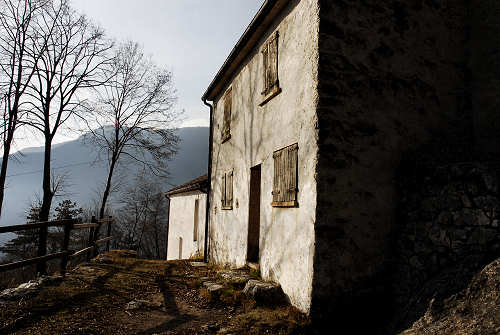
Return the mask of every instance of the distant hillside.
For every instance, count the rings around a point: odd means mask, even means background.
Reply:
[[[97,155],[94,149],[80,138],[75,140],[55,145],[52,152],[53,158],[52,165],[58,174],[65,173],[68,177],[68,185],[65,198],[69,198],[77,202],[79,206],[84,206],[95,198],[96,190],[98,186],[103,184],[106,177],[106,161],[96,161]],[[23,222],[25,216],[24,212],[37,192],[41,195],[42,172],[43,162],[43,148],[30,148],[23,151],[23,155],[18,163],[14,159],[9,162],[6,194],[3,208],[4,212],[0,221],[0,225],[18,224]],[[164,185],[165,190],[206,173],[207,169],[208,147],[208,127],[193,127],[191,128],[181,128],[177,131],[180,138],[179,151],[169,163],[170,178]],[[121,170],[121,180],[133,179],[137,171],[138,165]],[[55,206],[59,199],[55,199]]]

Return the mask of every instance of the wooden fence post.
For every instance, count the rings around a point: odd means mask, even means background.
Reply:
[[[88,241],[88,247],[90,247],[94,245],[94,241],[95,241],[94,237],[95,231],[94,227],[91,227],[90,229]],[[89,252],[87,252],[87,261],[90,261],[91,258],[93,253],[93,250],[89,250]],[[91,221],[91,223],[96,223],[97,221],[95,217],[96,216],[92,216]]]
[[[107,232],[106,237],[108,237],[108,239],[111,235],[111,228],[112,220],[112,216],[109,216],[109,220],[107,226]],[[110,247],[110,242],[109,239],[106,243],[106,251],[108,251],[109,253]]]
[[[47,242],[48,228],[47,226],[43,226],[39,228],[39,243],[38,247],[37,256],[40,257],[45,256],[47,253]],[[36,267],[36,275],[40,275],[42,276],[47,274],[46,265],[46,261],[41,261],[43,262],[38,263]]]
[[[66,273],[66,269],[69,257],[69,248],[70,234],[73,227],[73,222],[67,222],[64,226],[64,238],[62,247],[62,251],[66,251],[66,255],[63,256],[61,260],[61,268],[60,272],[63,277]]]
[[[102,223],[101,224],[100,220],[97,220],[97,226],[95,230],[94,231],[94,239],[93,241],[94,249],[92,252],[93,258],[97,257],[97,256],[99,253],[99,247],[97,243],[96,242],[99,238],[99,234]]]

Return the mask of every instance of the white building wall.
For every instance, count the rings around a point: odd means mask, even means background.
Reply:
[[[205,229],[206,205],[206,194],[199,191],[188,192],[172,195],[170,197],[169,229],[168,236],[167,260],[179,259],[179,241],[182,237],[181,259],[186,259],[198,256],[203,256]],[[195,241],[194,235],[195,217],[195,204],[198,200],[198,227]]]
[[[250,168],[261,163],[260,273],[264,279],[279,282],[293,305],[305,312],[309,311],[311,300],[314,247],[314,228],[316,208],[316,192],[315,173],[317,158],[316,122],[319,10],[316,0],[290,1],[290,3],[275,24],[261,40],[253,53],[225,89],[232,88],[231,140],[221,144],[221,131],[223,123],[223,92],[217,97],[214,112],[214,129],[212,174],[210,210],[210,259],[215,263],[238,267],[246,264],[249,206]],[[273,178],[273,151],[298,142],[298,208],[277,208],[271,206]],[[262,85],[262,57],[260,51],[262,45],[275,30],[279,30],[279,81],[282,92],[260,108]],[[221,210],[221,182],[223,174],[232,170],[234,174],[233,191],[234,197],[232,210]]]

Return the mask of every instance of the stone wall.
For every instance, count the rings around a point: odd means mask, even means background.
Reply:
[[[313,312],[320,316],[331,318],[363,327],[356,319],[361,313],[371,328],[384,316],[391,251],[391,239],[398,199],[395,179],[402,155],[429,142],[439,147],[444,143],[452,143],[457,152],[467,151],[471,133],[470,111],[464,97],[466,53],[466,1],[325,1],[320,1],[320,16],[318,90],[319,155],[317,168],[318,190],[313,291]]]
[[[474,163],[455,163],[444,165],[427,165],[415,163],[402,165],[402,174],[399,178],[401,195],[394,235],[395,244],[394,248],[395,262],[394,295],[398,306],[402,307],[412,302],[410,297],[416,293],[425,282],[449,267],[454,267],[468,259],[483,259],[486,264],[489,257],[500,256],[500,230],[499,226],[500,216],[500,169],[498,165]]]

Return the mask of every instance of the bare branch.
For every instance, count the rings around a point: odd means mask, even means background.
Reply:
[[[140,164],[147,170],[163,177],[167,177],[167,161],[176,152],[178,139],[172,128],[173,122],[181,116],[173,108],[176,99],[172,81],[172,75],[169,71],[159,68],[149,59],[145,56],[137,43],[127,42],[118,46],[115,50],[115,54],[108,68],[108,73],[114,74],[99,91],[97,95],[97,101],[93,108],[93,112],[100,120],[101,129],[90,131],[93,143],[108,155],[108,174],[107,183],[103,196],[101,208],[101,216],[105,209],[109,190],[112,186],[114,169],[120,164],[124,164],[127,160],[120,159],[123,157]]]

